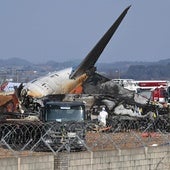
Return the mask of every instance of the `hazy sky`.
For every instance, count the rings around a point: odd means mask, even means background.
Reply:
[[[127,6],[132,5],[126,16],[99,59],[99,62],[130,61],[150,61],[170,58],[170,0],[0,0],[0,59],[15,57],[23,58],[36,63],[50,60],[59,61],[65,61],[75,59],[83,59],[96,43],[103,35]]]

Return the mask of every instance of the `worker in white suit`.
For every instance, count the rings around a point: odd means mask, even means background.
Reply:
[[[103,126],[106,126],[106,120],[108,116],[108,114],[105,109],[103,106],[102,111],[101,110],[98,116],[99,124]]]

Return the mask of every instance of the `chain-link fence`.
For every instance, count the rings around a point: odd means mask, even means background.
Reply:
[[[48,123],[25,121],[20,120],[16,121],[0,122],[0,156],[11,155],[30,154],[40,152],[51,152],[55,154],[59,152],[68,152],[88,150],[88,151],[103,150],[115,150],[154,146],[169,145],[170,143],[170,124],[168,120],[162,117],[158,117],[153,119],[140,118],[136,119],[124,117],[125,118],[120,117],[116,117],[107,120],[107,127],[100,126],[97,120],[90,121],[86,122],[56,122]]]

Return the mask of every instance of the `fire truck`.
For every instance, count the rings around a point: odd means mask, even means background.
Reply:
[[[167,87],[168,85],[168,81],[164,80],[142,80],[138,81],[135,81],[137,86],[139,87],[137,88],[144,89],[153,89],[159,87]]]
[[[162,104],[167,103],[168,101],[168,97],[170,93],[167,92],[170,91],[170,87],[168,85],[168,81],[164,80],[148,80],[146,81],[136,81],[136,83],[138,87],[138,89],[143,90],[149,90],[151,94],[150,100],[154,102],[158,102]]]
[[[152,101],[162,103],[170,103],[170,86],[169,81],[165,80],[138,80],[138,81],[131,79],[114,79],[115,82],[119,84],[125,88],[129,90],[134,91],[139,94],[148,98]]]
[[[167,91],[165,87],[158,87],[154,89],[151,91],[151,101],[153,101],[158,102],[163,104],[164,103],[168,102],[168,95]]]

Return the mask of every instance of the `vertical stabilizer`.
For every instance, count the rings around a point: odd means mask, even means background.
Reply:
[[[114,23],[104,35],[98,42],[94,47],[88,54],[85,58],[80,64],[75,71],[71,74],[70,78],[76,78],[76,77],[81,75],[94,67],[95,64],[101,54],[106,46],[117,29],[120,24],[127,13],[128,9],[129,11],[130,6],[125,9]]]

